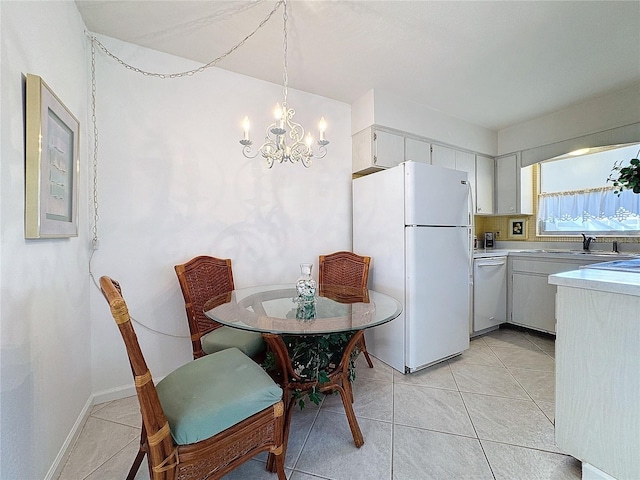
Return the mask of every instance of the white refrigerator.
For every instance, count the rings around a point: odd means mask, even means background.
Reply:
[[[398,318],[386,324],[366,330],[367,351],[402,373],[410,373],[461,353],[469,347],[470,306],[472,283],[472,245],[469,185],[466,172],[415,162],[406,162],[396,167],[353,179],[353,251],[372,257],[369,279],[369,288],[391,295],[403,304],[403,312]]]

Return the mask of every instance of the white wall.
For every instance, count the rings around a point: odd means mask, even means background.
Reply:
[[[201,253],[232,259],[236,287],[272,282],[293,283],[300,276],[300,262],[316,262],[319,254],[351,248],[351,158],[350,107],[345,104],[289,89],[289,105],[297,110],[295,120],[315,130],[321,114],[327,119],[328,154],[306,170],[301,164],[277,164],[269,171],[260,157],[249,161],[241,153],[242,119],[248,114],[252,123],[252,138],[259,146],[277,101],[282,101],[282,87],[214,68],[187,78],[165,80],[147,77],[124,69],[100,52],[97,57],[98,84],[100,245],[93,260],[94,276],[107,275],[119,280],[133,316],[155,330],[185,336],[178,338],[156,334],[135,326],[153,376],[161,377],[192,358],[183,301],[173,267]],[[105,397],[133,383],[121,342],[102,295],[92,288],[93,391]],[[125,61],[153,71],[174,72],[194,68],[193,62],[100,36],[109,49]]]
[[[620,91],[601,96],[557,112],[537,118],[527,122],[503,129],[498,132],[498,147],[500,155],[547,145],[582,136],[640,122],[640,82]],[[551,156],[559,155],[566,152],[561,152]]]
[[[43,479],[91,395],[89,285],[87,271],[89,248],[89,230],[87,200],[87,97],[88,93],[87,52],[83,31],[84,26],[74,2],[19,2],[1,1],[0,6],[1,30],[1,98],[0,187],[1,193],[0,264],[1,460],[0,478],[6,479]],[[79,230],[78,238],[48,240],[24,240],[24,114],[23,110],[24,78],[26,72],[41,76],[79,120],[81,124]]]
[[[352,104],[352,134],[374,124],[391,128],[426,138],[441,143],[495,157],[497,153],[497,136],[496,132],[448,115],[424,105],[419,104],[382,90],[372,90]]]
[[[239,143],[243,115],[252,117],[254,142],[259,142],[276,101],[281,101],[282,87],[216,69],[181,80],[158,80],[127,71],[99,52],[97,60],[98,82],[100,246],[92,265],[96,280],[103,273],[120,280],[134,317],[157,330],[183,336],[169,337],[136,328],[153,375],[159,378],[191,358],[184,306],[172,266],[201,253],[233,258],[236,286],[268,282],[294,282],[299,275],[299,262],[316,262],[319,254],[351,247],[351,160],[350,107],[345,104],[289,89],[289,104],[297,110],[296,120],[314,129],[321,114],[328,120],[329,154],[307,170],[300,165],[277,165],[268,171],[261,159],[245,159]],[[104,300],[88,278],[92,223],[90,91],[89,44],[74,2],[0,2],[0,7],[2,57],[0,217],[2,221],[0,245],[1,443],[0,479],[34,479],[52,475],[62,452],[96,393],[98,399],[121,395],[133,383],[122,343]],[[25,241],[24,237],[24,151],[23,78],[26,72],[40,75],[81,121],[80,234],[77,239]],[[167,72],[194,67],[192,62],[109,39],[103,39],[114,52],[140,67]]]

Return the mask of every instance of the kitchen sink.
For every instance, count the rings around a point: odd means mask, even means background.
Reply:
[[[583,254],[590,255],[607,256],[612,255],[616,256],[621,254],[619,252],[607,251],[593,251],[575,250],[571,250],[570,253],[573,254]]]

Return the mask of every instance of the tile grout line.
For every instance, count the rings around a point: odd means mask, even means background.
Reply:
[[[551,422],[551,421],[547,415],[542,409],[531,395],[527,389],[523,386],[513,374],[509,368],[495,352],[490,344],[489,347],[503,365],[509,374],[514,380],[523,390],[538,409],[551,424],[555,427],[555,422]],[[554,368],[553,372],[555,378],[555,358],[550,356],[545,352],[537,345],[530,340],[523,334],[519,331],[518,333],[537,348],[543,353],[549,356],[554,362]],[[541,370],[529,369],[536,371],[543,371]],[[555,405],[555,398],[554,403]]]
[[[392,389],[391,398],[392,403],[391,420],[391,443],[390,466],[390,480],[393,480],[394,476],[394,467],[395,445],[395,429],[396,425],[395,412],[395,394],[396,378],[393,369],[391,371],[391,385]]]
[[[297,466],[303,451],[314,427],[316,423],[322,407],[324,403],[325,397],[323,397],[321,402],[317,409],[312,422],[308,431],[305,437],[299,452],[296,457],[292,467],[292,474],[295,472],[306,473],[295,469]],[[294,408],[294,406],[291,407]],[[285,460],[286,463],[286,457]]]
[[[467,406],[461,391],[450,363],[451,362],[447,361],[448,366],[457,388],[459,397],[462,401],[464,407],[475,434],[477,440],[483,453],[485,459],[490,470],[494,480],[496,480],[495,473],[486,453],[486,452],[478,434],[477,429],[470,414]]]

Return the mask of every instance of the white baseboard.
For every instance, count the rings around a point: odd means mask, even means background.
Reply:
[[[582,480],[616,480],[615,478],[602,471],[591,465],[583,461],[582,466]]]
[[[134,385],[128,385],[105,390],[92,394],[86,402],[54,461],[43,480],[54,480],[58,478],[87,420],[91,413],[93,406],[98,404],[123,398],[137,394]]]
[[[74,445],[84,426],[94,404],[92,394],[87,401],[73,426],[54,461],[49,470],[43,480],[53,480],[57,479],[69,456]]]
[[[136,395],[135,385],[131,384],[133,385],[122,386],[100,391],[93,394],[94,405],[115,400],[117,400],[131,396]]]

